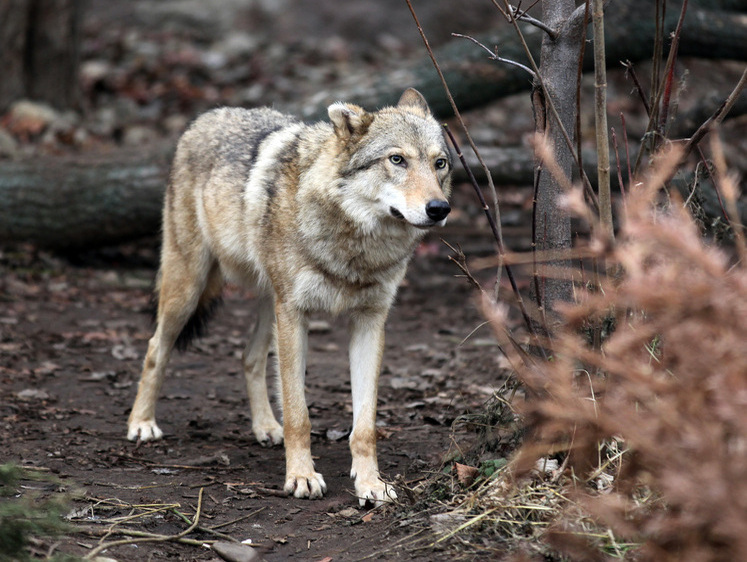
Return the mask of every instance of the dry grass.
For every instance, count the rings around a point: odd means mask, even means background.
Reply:
[[[619,277],[605,280],[597,290],[581,292],[577,303],[563,308],[564,326],[553,338],[551,360],[543,361],[520,353],[506,328],[507,308],[487,301],[484,309],[530,398],[516,405],[529,430],[510,467],[452,505],[459,523],[443,533],[475,545],[488,533],[499,535],[519,559],[566,557],[574,561],[616,558],[657,561],[730,561],[747,559],[747,277],[743,242],[737,232],[737,264],[722,250],[708,245],[682,204],[673,197],[662,204],[663,183],[680,159],[673,152],[626,198],[623,222],[616,242],[591,239],[599,259],[618,266]],[[590,344],[584,329],[612,317],[615,330],[597,349]],[[568,194],[568,208],[583,216],[589,216],[579,192]],[[736,198],[735,181],[722,174],[726,197]],[[538,458],[561,463],[550,470],[537,470]]]

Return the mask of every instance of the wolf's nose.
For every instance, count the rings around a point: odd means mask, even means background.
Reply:
[[[426,213],[429,218],[437,222],[443,220],[449,214],[451,209],[449,203],[444,200],[431,200],[426,205]]]

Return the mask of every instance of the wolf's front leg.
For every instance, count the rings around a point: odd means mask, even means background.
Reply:
[[[350,354],[351,380],[353,408],[353,430],[350,437],[350,446],[352,457],[351,477],[355,479],[355,491],[361,505],[371,502],[377,505],[396,498],[396,492],[382,481],[379,476],[376,448],[376,429],[375,424],[377,401],[378,379],[381,366],[384,344],[384,326],[388,311],[384,310],[379,312],[353,315],[351,329]]]
[[[304,314],[292,307],[279,302],[276,306],[277,338],[277,348],[283,407],[283,428],[286,456],[286,478],[284,488],[285,492],[298,498],[321,498],[327,489],[322,475],[315,472],[310,449],[310,437],[311,425],[305,398],[304,382],[307,341],[307,321]]]

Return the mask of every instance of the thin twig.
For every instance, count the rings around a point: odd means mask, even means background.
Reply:
[[[566,145],[573,158],[583,182],[584,188],[594,208],[598,211],[599,207],[598,199],[584,170],[579,166],[580,162],[572,141],[561,120],[549,91],[544,82],[524,36],[515,18],[511,18],[510,22],[513,26],[515,30],[533,70],[537,76],[537,80],[542,91],[547,105],[562,135]],[[508,1],[504,0],[504,4],[508,7]]]
[[[472,150],[479,162],[486,176],[493,201],[495,213],[498,235],[502,244],[502,235],[499,200],[489,167],[484,161],[477,147],[472,138],[461,114],[454,100],[447,82],[428,40],[410,0],[405,0],[427,51],[441,82],[452,109]],[[495,296],[497,297],[500,279],[500,270],[499,268],[496,283]]]
[[[458,143],[448,126],[444,124],[444,128],[465,170],[485,213],[497,244],[499,257],[501,261],[506,252],[494,218],[490,212],[481,190],[473,174],[466,161]],[[527,311],[522,297],[510,266],[504,263],[504,267],[523,318],[529,332],[534,339],[537,340],[537,335],[530,317]],[[543,347],[538,345],[538,346],[546,360],[547,358],[545,351]]]
[[[670,58],[672,62],[668,66],[663,93],[663,98],[660,119],[659,131],[662,135],[665,133],[667,117],[668,118],[671,95],[674,78],[675,63],[677,56],[681,33],[688,2],[688,0],[684,0],[675,32],[670,49]]]
[[[119,540],[101,544],[89,552],[84,558],[86,561],[92,559],[101,552],[107,549],[123,545],[140,543],[145,542],[154,542],[177,541],[183,538],[194,530],[198,526],[202,507],[202,502],[204,487],[199,490],[197,506],[192,524],[186,529],[178,534],[172,535],[148,534],[140,538]]]
[[[618,179],[619,187],[622,197],[623,205],[626,205],[625,198],[625,190],[622,173],[622,168],[619,154],[617,138],[616,133],[614,127],[611,127],[611,133],[615,155],[616,161],[617,175]]]
[[[466,263],[466,257],[460,247],[455,247],[446,241],[442,239],[440,240],[455,254],[450,256],[449,255],[449,260],[453,262],[463,273],[463,277],[467,279],[473,287],[484,294],[484,290],[480,284],[471,273]]]
[[[628,140],[626,123],[624,114],[621,111],[620,115],[623,134],[623,142],[625,149],[626,154],[627,174],[628,184],[632,190],[632,177],[630,157],[629,146]]]
[[[678,47],[684,21],[685,13],[687,8],[688,0],[684,0],[681,10],[671,47],[669,52],[665,69],[665,76],[668,77],[671,70],[674,66],[676,60]],[[659,131],[655,125],[657,121],[662,97],[664,93],[665,87],[657,84],[655,99],[651,102],[651,111],[646,131],[649,133]],[[634,175],[637,177],[646,143],[642,143],[639,149],[634,168]],[[652,150],[656,147],[656,136],[654,135],[651,146]]]
[[[536,76],[534,72],[528,67],[516,61],[515,61],[501,57],[497,54],[497,45],[493,51],[476,39],[470,36],[457,33],[452,33],[451,36],[459,38],[464,38],[469,40],[476,44],[486,51],[490,55],[490,59],[494,61],[500,62],[517,67],[525,71],[534,79]]]
[[[123,528],[117,530],[116,534],[124,536],[152,539],[154,533],[132,529]],[[91,526],[76,526],[76,531],[91,536],[99,536],[104,535],[104,538],[111,534],[109,531]],[[193,546],[202,546],[206,544],[211,544],[216,541],[209,539],[193,539],[183,537],[170,541]],[[140,541],[127,540],[125,544],[131,544],[134,542],[144,542]],[[198,526],[197,530],[201,529]],[[231,540],[238,542],[234,539]]]
[[[726,162],[723,150],[723,146],[718,137],[713,137],[711,144],[712,154],[720,185],[722,191],[729,211],[730,221],[734,235],[737,251],[740,259],[743,260],[747,259],[747,245],[737,205],[738,191],[737,183],[734,177],[728,176]]]
[[[685,145],[683,158],[687,156],[706,134],[719,124],[729,112],[747,85],[747,68],[745,68],[741,77],[734,89],[716,111],[698,128]]]
[[[697,149],[700,160],[711,180],[722,215],[727,224],[729,224],[729,218],[726,210],[724,204],[715,174],[713,173],[712,166],[709,165],[701,147],[697,145]],[[697,175],[695,179],[697,182]]]
[[[264,506],[248,514],[232,520],[227,522],[212,526],[208,529],[215,530],[237,523],[248,519],[256,515],[265,510],[267,506]]]
[[[632,62],[628,60],[621,63],[625,70],[625,75],[630,76],[633,81],[636,90],[642,102],[647,115],[650,117],[651,113],[650,105],[645,93],[636,73]]]
[[[549,27],[549,26],[540,20],[528,15],[528,10],[540,1],[538,0],[529,8],[522,11],[520,8],[509,5],[509,9],[511,10],[511,15],[514,19],[528,23],[547,33],[551,40],[556,40],[558,36],[558,32]]]

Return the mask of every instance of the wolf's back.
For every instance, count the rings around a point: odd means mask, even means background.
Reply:
[[[194,181],[204,180],[216,168],[226,168],[222,171],[229,177],[246,178],[257,158],[260,145],[270,134],[297,122],[294,118],[268,108],[247,109],[237,108],[219,108],[206,113],[195,120],[183,135],[178,144],[172,171],[176,174],[184,172]],[[175,176],[172,183],[182,183]]]

